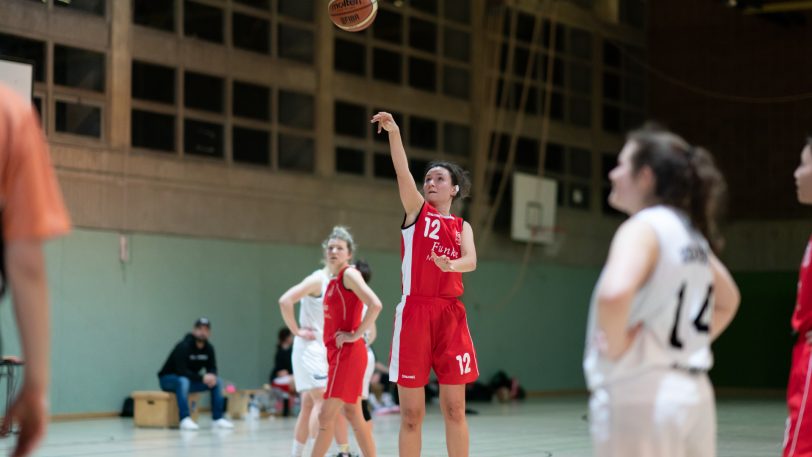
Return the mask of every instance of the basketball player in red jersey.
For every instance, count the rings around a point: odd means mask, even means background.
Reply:
[[[333,429],[339,409],[343,406],[345,416],[352,426],[359,447],[364,457],[376,457],[376,451],[369,424],[364,419],[361,408],[362,387],[367,364],[367,351],[363,336],[373,325],[382,308],[380,300],[365,282],[360,272],[349,265],[354,249],[353,238],[344,227],[335,227],[327,240],[327,265],[332,277],[323,298],[324,308],[324,341],[327,348],[329,368],[327,386],[324,396],[325,401],[319,414],[319,430],[312,454],[313,457],[323,457],[328,449],[333,436]],[[366,315],[361,319],[365,302],[369,306]]]
[[[810,260],[812,256],[812,237],[807,246],[800,269],[796,306],[791,322],[793,330],[798,333],[798,339],[794,347],[787,394],[787,401],[789,414],[785,436],[783,457],[812,457],[812,391],[812,320],[812,268],[810,268]],[[812,205],[812,137],[809,137],[801,155],[801,162],[794,174],[799,202],[808,205]]]
[[[463,292],[462,273],[472,271],[477,267],[474,238],[470,224],[449,213],[455,198],[466,197],[471,184],[465,172],[456,164],[445,162],[431,162],[426,171],[421,194],[418,190],[409,168],[399,129],[391,114],[380,111],[370,121],[378,124],[378,132],[387,131],[402,204],[406,210],[402,228],[402,299],[397,308],[390,363],[390,381],[398,383],[402,419],[399,438],[399,456],[404,457],[420,456],[421,447],[421,427],[425,412],[424,386],[429,382],[429,371],[433,368],[440,384],[440,402],[445,424],[447,449],[449,457],[467,457],[469,453],[469,436],[465,413],[465,384],[475,381],[479,376],[474,348],[467,323],[465,307],[458,298]]]

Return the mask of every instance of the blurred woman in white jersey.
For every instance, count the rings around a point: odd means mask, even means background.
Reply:
[[[593,295],[588,326],[584,368],[590,392],[590,425],[595,457],[711,457],[716,455],[716,424],[714,394],[706,373],[712,366],[711,342],[727,327],[736,313],[740,299],[738,289],[727,270],[713,252],[717,246],[716,213],[725,184],[708,151],[691,146],[675,134],[651,126],[631,133],[610,176],[613,187],[608,201],[612,207],[631,216],[618,229],[613,239],[607,261]]]

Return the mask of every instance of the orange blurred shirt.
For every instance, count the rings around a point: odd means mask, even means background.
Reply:
[[[53,169],[46,140],[39,123],[39,117],[33,105],[6,86],[0,84],[0,212],[3,239],[7,242],[14,240],[44,240],[70,232],[70,222]]]

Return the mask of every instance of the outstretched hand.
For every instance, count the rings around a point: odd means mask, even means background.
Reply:
[[[378,123],[377,133],[381,133],[382,128],[388,132],[394,132],[399,131],[399,128],[391,114],[386,112],[379,112],[373,116],[370,123]]]

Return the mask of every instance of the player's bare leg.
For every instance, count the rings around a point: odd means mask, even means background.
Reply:
[[[409,388],[398,385],[398,390],[400,403],[401,423],[399,438],[399,457],[420,457],[422,442],[422,423],[425,416],[425,392],[423,387],[417,388]]]
[[[446,439],[448,453],[449,457],[468,457],[469,453],[469,432],[465,412],[465,385],[444,385],[440,384],[440,404],[445,423]]]
[[[376,457],[376,448],[372,436],[370,424],[364,419],[359,400],[353,404],[345,403],[343,409],[347,421],[352,425],[355,437],[359,447],[364,457]]]
[[[324,400],[320,414],[318,416],[319,426],[319,430],[312,453],[312,457],[324,457],[333,439],[334,433],[335,419],[339,414],[343,401],[335,397]]]

